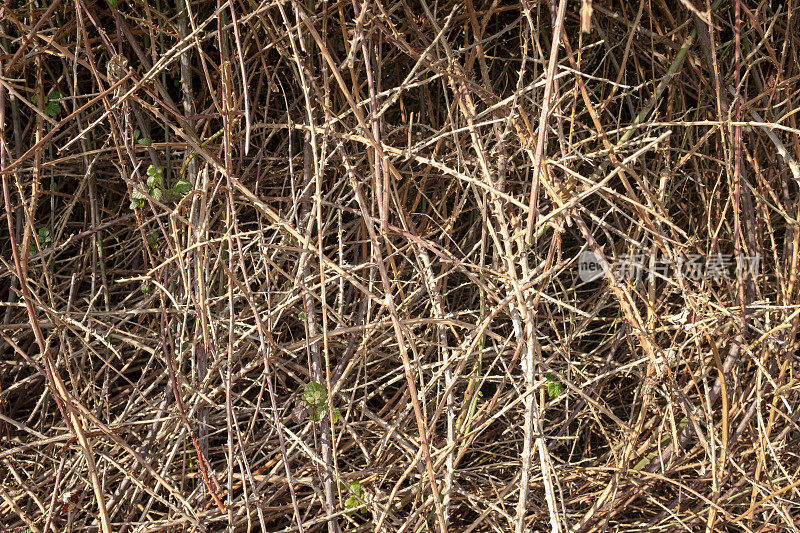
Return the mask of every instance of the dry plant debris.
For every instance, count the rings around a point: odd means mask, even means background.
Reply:
[[[641,531],[768,532],[800,529],[800,443],[797,337],[800,314],[800,128],[800,2],[763,0],[335,1],[8,0],[0,8],[0,168],[3,207],[0,234],[0,530],[4,532],[307,531],[548,531],[552,532]]]

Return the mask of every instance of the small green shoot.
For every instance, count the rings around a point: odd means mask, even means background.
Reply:
[[[557,398],[561,393],[563,385],[553,374],[545,374],[546,382],[546,387],[548,396],[551,400]]]
[[[37,240],[41,248],[47,245],[52,243],[53,241],[51,234],[50,229],[46,227],[43,227],[38,230]]]
[[[163,175],[164,167],[156,167],[152,164],[148,166],[146,173],[148,177],[147,182],[148,189],[161,188],[163,180]]]
[[[361,483],[357,481],[354,481],[349,484],[349,489],[351,494],[346,500],[344,505],[346,510],[348,510],[348,514],[353,513],[357,507],[364,505],[364,501],[362,497],[363,491]],[[368,512],[366,508],[359,510],[365,514]]]
[[[158,249],[159,245],[159,234],[156,230],[147,235],[146,239],[149,247],[153,250]]]
[[[131,193],[130,209],[133,210],[144,207],[145,201],[146,196],[144,191],[137,186]]]
[[[180,177],[169,191],[176,197],[181,197],[192,190],[192,184],[188,181]]]
[[[321,405],[326,401],[327,395],[325,388],[320,384],[316,382],[310,382],[305,388],[303,396],[303,400],[308,404],[312,406]]]
[[[308,418],[313,421],[320,421],[329,410],[329,405],[327,401],[327,392],[324,386],[316,382],[310,382],[305,388],[302,398],[308,413]],[[341,415],[339,408],[333,407],[330,409],[332,416],[331,420],[333,424],[337,423]]]
[[[298,319],[303,322],[306,323],[308,320],[306,313],[302,311],[301,310],[298,314]]]
[[[133,141],[142,146],[148,146],[148,147],[152,145],[152,140],[147,137],[141,137],[141,132],[139,129],[135,129],[133,135]]]
[[[134,210],[138,208],[144,207],[146,196],[145,192],[149,193],[152,198],[157,201],[164,199],[170,199],[183,196],[192,190],[192,186],[190,182],[182,178],[177,180],[175,184],[169,189],[165,188],[163,184],[164,178],[164,167],[161,166],[157,167],[151,164],[147,169],[146,191],[138,186],[136,186],[131,194],[130,208]]]
[[[53,90],[48,94],[44,108],[46,114],[51,117],[55,117],[61,113],[62,109],[61,105],[58,101],[60,94],[57,90]]]
[[[53,243],[53,241],[50,229],[46,227],[41,227],[37,232],[36,239],[29,244],[29,253],[34,254],[44,248]],[[19,254],[22,255],[22,246],[21,244],[17,246]]]
[[[55,117],[61,113],[62,107],[58,101],[61,96],[58,90],[54,89],[45,97],[43,109],[46,114],[51,117]],[[32,104],[38,104],[38,98],[35,94],[32,98]]]

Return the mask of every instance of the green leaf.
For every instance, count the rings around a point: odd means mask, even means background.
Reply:
[[[363,495],[363,491],[361,483],[357,481],[352,481],[349,485],[349,489],[352,494],[345,500],[345,509],[349,510],[353,510],[358,507],[364,505]],[[367,509],[362,509],[362,513],[368,513]]]
[[[158,170],[154,165],[150,164],[148,167],[146,172],[147,176],[154,176],[157,174]]]
[[[134,141],[138,140],[141,134],[140,130],[139,129],[135,129],[133,133],[133,139]]]
[[[147,182],[147,186],[151,191],[155,188],[160,187],[162,183],[162,178],[159,174],[155,174],[148,177]]]
[[[163,196],[163,192],[161,188],[156,187],[151,190],[151,194],[153,198],[157,201],[161,200]]]
[[[159,247],[159,243],[158,241],[159,237],[159,233],[155,231],[147,235],[147,242],[150,248],[154,250],[158,248]]]
[[[177,196],[182,196],[192,190],[192,184],[188,181],[182,178],[177,180],[177,182],[173,185],[172,189],[172,193]]]
[[[331,408],[332,418],[331,422],[334,424],[338,423],[338,419],[339,420],[341,416],[340,410],[336,407]]]
[[[152,145],[152,141],[150,138],[144,137],[146,138],[142,138],[137,141],[138,144],[144,146],[150,146]]]
[[[61,96],[58,90],[53,89],[45,98],[43,107],[45,114],[51,117],[54,117],[61,113],[62,109],[61,104],[57,101]],[[31,101],[34,105],[38,104],[38,96],[33,94]]]
[[[546,374],[546,385],[547,393],[550,399],[554,399],[558,397],[562,391],[563,385],[554,375],[550,374]]]
[[[303,399],[309,406],[320,407],[326,402],[327,394],[325,387],[316,382],[310,382],[305,388],[303,396]]]
[[[307,322],[307,316],[305,312],[302,311],[298,313],[298,319],[302,321],[303,322]]]
[[[61,113],[62,108],[60,104],[57,100],[61,97],[60,93],[55,88],[47,95],[45,103],[44,110],[47,115],[54,117]]]
[[[361,505],[361,501],[355,496],[349,496],[345,502],[345,508],[349,510],[353,509]]]
[[[148,285],[144,283],[143,283],[140,288],[142,293],[147,294],[150,292],[150,289]]]
[[[131,196],[130,207],[132,211],[138,208],[144,207],[145,201],[146,196],[144,191],[139,186],[135,186],[131,192]]]
[[[43,227],[38,230],[38,242],[41,244],[52,243],[51,231],[47,227]]]
[[[44,107],[44,111],[47,115],[51,117],[55,117],[60,114],[62,109],[60,103],[56,102],[48,102]]]

